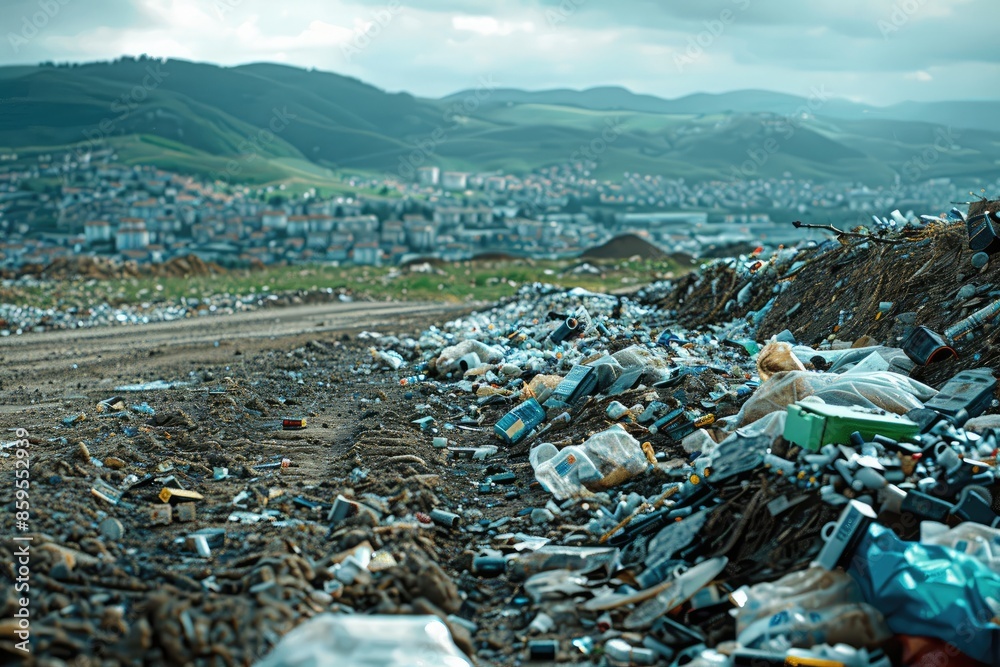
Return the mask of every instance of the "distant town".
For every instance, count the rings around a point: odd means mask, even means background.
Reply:
[[[373,193],[323,196],[314,189],[286,195],[283,186],[245,187],[210,182],[148,166],[128,166],[117,163],[112,149],[82,154],[67,152],[31,156],[0,154],[0,267],[11,269],[73,255],[90,254],[140,263],[157,262],[191,254],[228,266],[281,263],[349,263],[357,265],[399,264],[418,258],[461,260],[494,253],[525,257],[556,258],[573,256],[622,234],[635,233],[666,251],[701,256],[715,249],[763,241],[773,245],[798,241],[806,232],[789,224],[793,218],[854,226],[896,210],[937,214],[955,198],[968,199],[969,185],[938,179],[917,184],[872,188],[850,183],[819,184],[799,179],[751,179],[728,182],[688,183],[654,176],[625,173],[619,182],[595,180],[586,164],[552,167],[525,176],[447,171],[431,166],[413,170],[413,179],[361,177],[345,179],[343,192]]]

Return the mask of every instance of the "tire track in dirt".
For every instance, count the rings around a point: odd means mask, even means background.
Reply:
[[[420,303],[377,303],[356,302],[291,307],[143,325],[46,332],[0,340],[0,386],[23,386],[27,390],[39,389],[47,393],[59,385],[65,389],[58,397],[92,388],[112,386],[111,378],[122,378],[140,371],[149,380],[156,373],[192,366],[227,359],[238,365],[244,353],[275,346],[274,340],[316,335],[338,331],[346,333],[389,326],[396,328],[416,319],[439,319],[469,307],[450,304]]]

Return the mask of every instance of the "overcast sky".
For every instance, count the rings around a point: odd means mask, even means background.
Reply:
[[[878,105],[908,100],[995,99],[1000,95],[1000,48],[996,48],[1000,8],[998,0],[687,0],[489,0],[377,1],[355,0],[0,0],[0,24],[6,33],[0,47],[0,64],[103,60],[143,53],[230,65],[268,60],[347,74],[392,91],[405,90],[421,96],[439,96],[472,87],[484,76],[500,86],[533,89],[613,85],[670,98],[701,91],[712,92],[757,88],[807,95],[812,87],[822,85],[833,95]]]

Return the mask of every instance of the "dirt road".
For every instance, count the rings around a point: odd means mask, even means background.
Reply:
[[[469,306],[434,303],[387,303],[353,302],[296,306],[261,310],[224,316],[208,316],[144,325],[55,331],[0,339],[0,388],[22,388],[18,393],[40,391],[47,399],[64,397],[68,390],[102,386],[109,379],[140,382],[158,379],[174,362],[207,363],[233,357],[237,350],[244,353],[272,347],[274,339],[339,332],[351,333],[366,329],[411,328],[416,322],[427,320],[442,321]],[[12,405],[0,394],[0,405],[7,404],[7,411],[25,403],[15,398]]]

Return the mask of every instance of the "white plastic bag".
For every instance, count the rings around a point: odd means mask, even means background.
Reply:
[[[324,612],[298,626],[284,637],[267,657],[257,663],[255,667],[424,667],[431,665],[442,667],[472,667],[470,663],[454,643],[447,626],[435,616],[375,615],[337,615]]]

